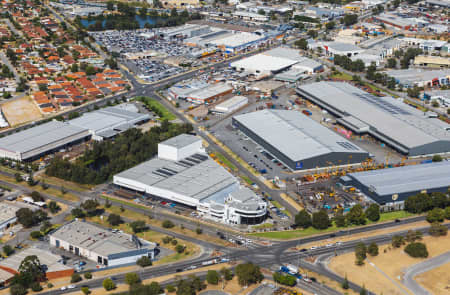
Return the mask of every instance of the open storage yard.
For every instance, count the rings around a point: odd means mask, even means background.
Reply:
[[[34,104],[28,96],[11,101],[7,102],[2,105],[2,110],[4,115],[11,126],[19,125],[23,123],[41,119],[42,117],[38,107]]]

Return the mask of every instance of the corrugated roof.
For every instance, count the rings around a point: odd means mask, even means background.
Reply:
[[[23,153],[39,148],[43,147],[51,143],[57,142],[81,133],[88,131],[84,128],[82,128],[57,121],[51,121],[11,135],[1,138],[0,139],[0,149],[16,152]]]
[[[306,159],[335,152],[346,153],[368,153],[363,150],[346,139],[335,133],[319,123],[311,119],[297,111],[281,110],[268,110],[264,110],[235,116],[234,119],[257,135],[293,161],[295,162]]]
[[[449,186],[450,188],[450,161],[445,161],[439,162],[425,164],[405,166],[401,167],[376,170],[348,174],[350,177],[355,179],[367,187],[371,189],[380,196],[398,194],[408,192],[418,191]]]

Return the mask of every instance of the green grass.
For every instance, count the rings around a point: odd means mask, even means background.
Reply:
[[[285,209],[278,201],[273,200],[271,201],[270,201],[273,205],[279,209],[281,210],[280,211],[290,217],[291,217],[291,215],[289,211]],[[282,209],[280,208],[284,208],[284,209]]]
[[[240,176],[247,184],[252,185],[253,183],[253,181],[248,177],[244,175],[240,175]]]
[[[149,97],[137,97],[135,98],[141,101],[149,108],[160,117],[160,120],[166,120],[170,121],[176,119],[176,116],[171,112],[164,106],[159,102]]]
[[[356,227],[358,227],[355,225],[347,227],[337,227],[333,222],[332,226],[324,230],[320,230],[310,227],[306,229],[302,229],[286,231],[269,232],[259,233],[252,233],[248,235],[264,238],[284,240],[304,237],[319,234],[323,234],[332,232],[340,230],[344,230]],[[415,215],[404,211],[395,211],[381,214],[379,222],[391,221],[396,219],[409,217]],[[367,224],[374,224],[375,222],[368,221]],[[273,203],[277,201],[272,201]]]
[[[145,206],[137,204],[136,203],[123,200],[122,200],[118,198],[112,198],[102,195],[100,196],[106,200],[117,202],[121,204],[129,206],[140,209],[146,210],[150,212],[149,208]]]
[[[265,229],[269,229],[273,227],[273,224],[269,223],[266,223],[262,224],[255,226],[251,227],[256,230]]]
[[[230,169],[230,170],[237,171],[237,167],[233,164],[223,155],[219,153],[214,154],[216,155],[217,159]]]
[[[345,80],[351,81],[352,80],[352,76],[348,74],[340,72],[333,74],[329,77],[333,78]]]

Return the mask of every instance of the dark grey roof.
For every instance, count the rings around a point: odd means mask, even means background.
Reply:
[[[334,152],[349,153],[368,153],[366,152],[343,137],[335,133],[319,123],[309,118],[305,115],[297,111],[281,110],[268,110],[264,110],[235,116],[234,119],[257,135],[293,161],[298,161]]]
[[[410,165],[401,167],[384,169],[353,173],[348,174],[348,176],[355,179],[359,182],[373,191],[380,196],[397,194],[424,190],[436,188],[450,187],[450,161],[432,163],[416,165]]]

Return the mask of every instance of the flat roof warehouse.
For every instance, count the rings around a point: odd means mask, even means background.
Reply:
[[[266,109],[233,117],[233,125],[240,129],[244,133],[266,149],[274,156],[294,170],[327,166],[336,165],[340,163],[344,164],[361,162],[368,158],[368,153],[350,142],[346,139],[297,111],[279,110],[268,110]]]
[[[410,165],[401,167],[376,170],[355,173],[351,173],[341,178],[341,182],[345,184],[350,184],[360,189],[366,194],[377,202],[381,204],[392,202],[404,201],[409,196],[425,191],[429,193],[438,191],[443,192],[447,192],[450,187],[450,161],[443,161],[434,163],[415,165]]]
[[[367,133],[393,147],[402,153],[412,156],[450,152],[450,133],[434,118],[425,117],[422,112],[406,105],[400,101],[389,97],[376,97],[359,89],[347,83],[333,82],[319,82],[300,86],[296,89],[299,95],[315,103],[337,116],[339,123],[349,128],[358,134]]]

